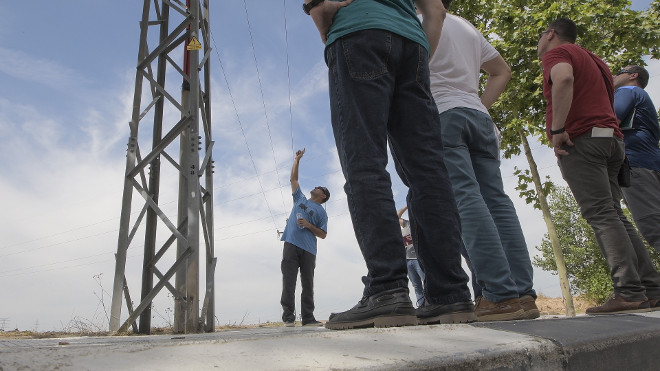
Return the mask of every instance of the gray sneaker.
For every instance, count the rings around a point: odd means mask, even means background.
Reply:
[[[295,327],[295,322],[293,321],[285,321],[284,324],[285,327]]]
[[[313,320],[308,322],[304,322],[303,321],[302,326],[307,327],[318,327],[323,326],[323,323],[319,321],[315,320]]]
[[[413,306],[409,297],[408,288],[398,288],[381,292],[368,297],[364,297],[352,308],[344,312],[338,313],[332,313],[325,325],[326,328],[336,330],[373,327],[385,327],[412,326],[417,324],[417,317]]]
[[[442,324],[463,323],[467,323],[476,321],[476,316],[474,310],[474,304],[470,301],[459,302],[448,304],[430,304],[426,301],[423,305],[416,309],[416,314],[420,325],[431,324]]]

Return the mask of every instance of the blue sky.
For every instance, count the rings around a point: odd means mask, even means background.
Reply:
[[[4,162],[0,170],[0,191],[4,212],[0,218],[0,282],[3,304],[0,308],[0,323],[6,329],[52,330],[106,327],[114,269],[126,149],[133,94],[142,1],[61,0],[54,2],[0,2],[0,155]],[[326,319],[331,311],[348,309],[361,297],[361,277],[366,270],[353,233],[342,188],[343,183],[330,126],[325,63],[322,58],[323,46],[310,18],[301,13],[299,1],[261,1],[225,0],[211,3],[211,18],[215,52],[211,58],[215,173],[216,293],[216,315],[219,325],[280,321],[281,274],[279,269],[282,245],[276,233],[283,228],[292,203],[288,180],[294,147],[308,149],[301,163],[300,185],[306,194],[316,185],[327,185],[333,194],[326,207],[329,217],[328,238],[320,241],[315,283],[317,318]],[[503,160],[502,171],[508,192],[516,204],[532,255],[546,230],[541,215],[516,197],[513,166],[526,167],[524,159]],[[134,299],[138,297],[142,256],[139,243],[128,252],[127,275]],[[561,182],[551,150],[534,142],[533,151],[542,175]],[[154,326],[171,323],[171,298],[163,291],[154,302]],[[557,278],[536,269],[536,290],[549,296],[560,296]],[[160,204],[170,212],[176,207],[176,178],[164,178]],[[652,78],[648,89],[657,105],[660,100],[658,62],[654,60],[650,67]],[[397,207],[404,205],[405,189],[395,174],[392,179]],[[651,1],[632,1],[635,8],[645,8]],[[139,134],[150,137],[148,129]]]

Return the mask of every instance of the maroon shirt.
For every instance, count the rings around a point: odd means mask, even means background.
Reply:
[[[548,103],[546,110],[546,132],[550,140],[552,140],[549,132],[552,126],[552,83],[550,75],[552,67],[559,63],[567,63],[572,66],[574,78],[573,89],[573,100],[565,124],[565,128],[570,138],[576,138],[590,131],[593,127],[614,128],[614,135],[623,138],[623,134],[619,129],[613,107],[613,81],[611,73],[606,64],[597,56],[586,49],[574,44],[564,44],[546,52],[542,58],[543,74],[543,93]]]

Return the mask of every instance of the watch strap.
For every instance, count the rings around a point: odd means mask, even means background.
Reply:
[[[302,8],[303,6],[303,10],[307,15],[311,15],[310,14],[311,9],[312,9],[319,4],[325,0],[313,0],[308,3],[303,3]]]

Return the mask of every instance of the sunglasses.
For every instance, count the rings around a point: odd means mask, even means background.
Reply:
[[[552,31],[553,30],[546,30],[539,34],[538,39],[539,42],[540,40],[544,34],[546,34]]]
[[[617,72],[616,76],[623,74],[631,74],[636,72],[634,72],[629,70],[623,69],[622,69]]]

